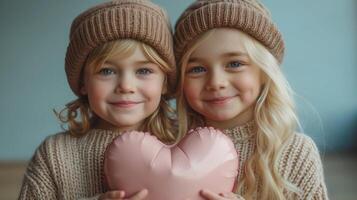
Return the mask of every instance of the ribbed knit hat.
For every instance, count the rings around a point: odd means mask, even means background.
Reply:
[[[100,4],[85,11],[75,18],[71,25],[70,34],[70,39],[65,60],[65,68],[68,82],[73,92],[80,97],[80,80],[82,71],[89,53],[95,48],[107,42],[122,39],[133,39],[144,43],[152,47],[160,56],[164,60],[168,63],[171,68],[176,69],[173,48],[172,32],[168,17],[165,11],[161,8],[148,0],[116,0]],[[168,75],[168,86],[169,94],[175,88],[176,76],[175,70]]]
[[[175,54],[177,61],[180,61],[184,53],[189,49],[193,42],[202,34],[210,29],[227,27],[228,28],[235,28],[240,30],[251,36],[263,44],[276,58],[281,64],[284,54],[284,42],[281,34],[277,27],[272,20],[269,11],[257,0],[198,0],[187,8],[177,21],[175,28],[174,42],[175,44]]]

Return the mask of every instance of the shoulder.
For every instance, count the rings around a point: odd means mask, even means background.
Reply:
[[[78,152],[78,147],[79,141],[84,138],[73,137],[69,132],[65,131],[64,132],[60,132],[47,136],[36,149],[31,159],[30,164],[33,163],[43,162],[50,166],[58,162],[63,162],[67,160],[71,160],[71,157],[75,156]]]
[[[65,138],[69,137],[69,134],[65,132],[54,134],[46,137],[42,142],[37,148],[28,164],[24,180],[31,185],[37,185],[43,187],[50,187],[57,180],[58,170],[58,162],[60,162],[58,155],[59,155],[62,147],[61,143]]]
[[[302,155],[308,155],[315,156],[319,157],[319,152],[317,147],[315,143],[311,137],[302,133],[295,133],[289,137],[283,146],[283,149],[282,154],[289,155],[293,154]]]
[[[39,146],[37,150],[38,151],[53,150],[67,146],[67,145],[76,141],[76,138],[72,136],[67,132],[58,132],[60,133],[53,134],[46,137]]]
[[[314,141],[308,136],[304,134],[300,133],[294,133],[285,143],[280,153],[279,166],[280,170],[283,171],[287,168],[292,170],[297,169],[303,167],[299,165],[307,166],[309,168],[321,168],[321,161],[319,152],[317,147]]]
[[[57,162],[63,162],[67,163],[73,159],[76,159],[80,156],[90,156],[89,153],[100,153],[105,150],[107,145],[116,135],[109,132],[102,131],[98,130],[89,130],[87,133],[79,137],[71,135],[68,131],[64,132],[57,133],[46,137],[36,150],[35,155],[45,159]]]
[[[57,152],[63,146],[64,146],[65,141],[69,136],[69,134],[65,132],[61,132],[51,135],[47,136],[36,149],[31,160],[31,162],[48,161],[55,153],[53,152]]]
[[[27,169],[27,176],[32,176],[36,177],[41,175],[39,174],[44,174],[53,179],[58,178],[58,173],[60,173],[60,166],[65,163],[73,162],[73,159],[77,153],[77,147],[76,143],[77,138],[72,136],[67,132],[60,132],[55,134],[47,136],[36,149],[31,159],[28,164]]]
[[[306,195],[307,190],[308,191],[312,192],[318,189],[319,186],[324,185],[323,168],[319,152],[317,147],[314,141],[308,136],[304,134],[300,133],[294,133],[286,142],[284,145],[279,158],[279,170],[282,176],[291,183],[297,187]]]

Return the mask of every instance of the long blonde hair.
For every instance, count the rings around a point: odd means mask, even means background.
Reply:
[[[144,43],[129,39],[124,39],[122,40],[118,40],[106,43],[96,48],[89,54],[84,67],[91,67],[91,70],[94,70],[103,64],[106,60],[114,55],[119,55],[123,57],[129,56],[134,52],[136,48],[141,48],[148,60],[158,65],[165,75],[164,87],[168,88],[170,87],[165,85],[168,83],[167,78],[167,74],[172,73],[174,70],[173,66],[169,66],[156,52],[154,49]],[[54,110],[55,113],[61,122],[66,124],[70,133],[75,136],[82,136],[91,128],[98,118],[90,109],[87,96],[81,96],[75,100],[68,103],[65,108],[58,113]],[[158,108],[146,119],[145,119],[143,124],[140,128],[140,131],[149,131],[157,136],[161,140],[168,143],[174,142],[175,136],[175,132],[173,124],[174,122],[174,110],[169,106],[169,92],[162,96]],[[83,71],[82,69],[81,84],[83,84]]]
[[[300,194],[298,188],[283,178],[279,171],[279,156],[287,139],[291,136],[299,124],[298,118],[295,109],[292,90],[284,76],[276,59],[263,45],[253,38],[244,33],[243,43],[252,62],[261,68],[265,83],[255,105],[254,118],[256,125],[256,149],[252,156],[247,160],[244,169],[244,177],[239,181],[237,190],[243,189],[243,187],[247,189],[244,195],[245,199],[252,199],[256,188],[256,183],[258,180],[260,184],[259,191],[259,199],[279,200],[288,199],[291,195]],[[184,73],[189,59],[193,51],[213,33],[215,29],[212,29],[204,34],[196,41],[179,62],[179,83],[177,95],[178,99],[177,105],[179,125],[179,134],[181,138],[186,133],[188,129],[197,126],[204,125],[202,116],[189,107],[185,99],[183,91]]]

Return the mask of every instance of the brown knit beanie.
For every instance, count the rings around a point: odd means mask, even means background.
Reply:
[[[269,11],[257,0],[198,0],[187,8],[178,20],[175,27],[174,44],[175,42],[175,54],[177,61],[180,61],[184,53],[189,49],[193,42],[202,34],[211,29],[227,27],[228,28],[235,28],[240,30],[251,36],[263,44],[281,64],[284,54],[284,42],[282,36],[277,27],[272,20]]]
[[[89,53],[95,48],[107,42],[122,39],[133,39],[144,43],[152,47],[159,54],[162,59],[166,61],[173,70],[168,76],[168,86],[169,94],[174,89],[176,80],[175,66],[175,62],[173,50],[173,43],[171,27],[166,12],[161,8],[148,0],[116,0],[100,4],[85,11],[76,17],[72,23],[70,31],[70,39],[65,60],[65,68],[68,82],[73,92],[80,97],[80,80],[82,71]]]

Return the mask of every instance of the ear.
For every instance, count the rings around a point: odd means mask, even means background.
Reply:
[[[86,87],[82,84],[81,88],[80,89],[80,94],[83,95],[87,95],[87,91]]]

